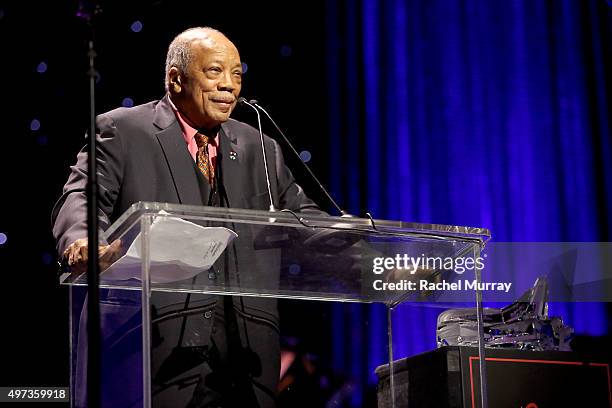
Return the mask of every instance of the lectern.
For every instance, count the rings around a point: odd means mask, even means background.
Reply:
[[[260,305],[263,299],[297,299],[307,302],[331,301],[340,302],[379,303],[387,308],[387,328],[380,333],[389,361],[393,363],[393,344],[402,339],[393,339],[393,309],[402,302],[435,301],[439,293],[426,284],[455,280],[456,272],[428,259],[454,260],[467,257],[477,259],[490,234],[487,229],[356,218],[344,218],[286,211],[274,212],[193,206],[148,202],[138,202],[127,211],[100,237],[107,243],[121,242],[117,262],[101,274],[102,380],[103,406],[111,406],[119,399],[135,406],[151,407],[159,387],[155,383],[159,369],[154,351],[159,339],[155,328],[166,319],[164,311],[152,306],[154,297],[180,294],[221,300],[229,295],[241,300],[246,314],[259,310],[265,321],[266,311]],[[84,376],[86,364],[83,349],[86,345],[86,274],[66,273],[61,276],[61,283],[69,286],[71,314],[72,402],[85,400]],[[186,308],[184,313],[211,314],[210,303],[204,301],[191,308]],[[473,299],[480,308],[480,294],[475,291]],[[193,386],[193,379],[185,379],[184,387]],[[475,279],[480,279],[478,267],[472,272]],[[113,387],[112,396],[105,392],[105,387]],[[395,397],[391,374],[391,400]],[[183,326],[180,336],[191,328]],[[193,356],[193,364],[198,365],[198,358]],[[268,320],[275,324],[273,313]],[[485,351],[481,340],[480,352]]]

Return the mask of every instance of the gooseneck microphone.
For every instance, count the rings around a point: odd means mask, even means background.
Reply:
[[[284,133],[270,115],[264,108],[260,106],[257,100],[252,99],[248,102],[249,106],[254,106],[263,112],[274,126],[285,142],[289,146],[291,150],[303,165],[310,176],[317,184],[321,190],[336,209],[340,212],[341,216],[346,218],[355,216],[348,213],[341,208],[331,196],[327,189],[326,189],[315,175],[307,164],[307,163],[302,160],[299,154],[293,145],[289,140]]]
[[[263,135],[260,115],[258,109],[250,103],[246,101],[246,99],[242,97],[238,98],[238,103],[246,105],[252,108],[257,114],[258,126],[260,137],[262,152],[264,166],[267,186],[270,204],[269,211],[274,212],[277,210],[274,206],[271,191],[270,181],[268,167],[267,159],[264,140]]]

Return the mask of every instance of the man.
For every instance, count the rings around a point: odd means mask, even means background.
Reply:
[[[229,118],[241,92],[242,67],[238,50],[222,33],[210,28],[192,28],[178,35],[168,49],[165,81],[167,94],[163,99],[131,108],[122,108],[97,116],[100,227],[105,229],[136,201],[151,201],[267,210],[270,206],[258,130]],[[277,306],[272,300],[228,298],[216,302],[209,297],[184,296],[180,299],[159,295],[153,300],[157,311],[172,312],[173,305],[185,303],[185,308],[215,310],[213,322],[203,320],[201,312],[189,318],[192,337],[177,334],[184,319],[175,319],[174,324],[159,324],[161,344],[153,350],[154,406],[274,406],[274,394],[279,373]],[[53,213],[54,230],[58,251],[75,270],[85,270],[87,258],[86,199],[85,194],[87,153],[82,149]],[[278,143],[265,137],[273,205],[297,211],[317,211],[316,205],[308,199],[285,165]],[[172,351],[187,344],[200,346],[201,355],[177,369]],[[172,383],[180,374],[198,372],[199,378],[194,388]],[[101,245],[101,262],[106,261],[117,248],[113,245]],[[102,294],[101,314],[105,322],[105,298]],[[113,378],[105,386],[113,393]],[[123,327],[131,319],[120,320]],[[116,400],[108,405],[118,406]],[[117,313],[116,308],[107,313]]]

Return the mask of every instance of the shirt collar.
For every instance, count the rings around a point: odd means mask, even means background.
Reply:
[[[183,116],[178,110],[170,98],[168,98],[171,106],[178,120],[186,143],[189,144],[190,140],[194,137],[198,130],[188,124],[188,123]]]

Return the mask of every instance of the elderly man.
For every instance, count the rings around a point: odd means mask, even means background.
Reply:
[[[192,28],[178,35],[171,43],[167,54],[165,83],[167,93],[163,99],[131,108],[122,108],[97,116],[98,161],[100,193],[99,208],[101,229],[105,229],[137,200],[266,210],[270,206],[258,130],[229,118],[237,102],[242,82],[242,66],[238,50],[226,36],[212,28]],[[274,395],[279,373],[278,318],[275,301],[269,300],[201,297],[157,294],[153,301],[157,312],[171,313],[181,308],[200,311],[192,316],[166,320],[156,328],[162,332],[153,351],[153,406],[225,407],[274,406]],[[54,229],[58,251],[75,270],[84,270],[87,261],[86,218],[86,150],[81,150],[62,194],[53,211]],[[318,209],[295,182],[284,162],[280,148],[273,140],[265,137],[274,207],[301,211]],[[182,366],[172,359],[177,348],[196,344],[201,353]],[[103,381],[104,398],[124,386],[128,376],[120,375]],[[199,379],[190,386],[179,380],[194,372]],[[100,248],[102,263],[115,248],[104,245]],[[116,397],[108,406],[131,406],[139,401],[121,402]],[[117,312],[117,308],[105,310],[106,294],[102,293],[101,314]],[[178,333],[187,323],[193,336]],[[126,359],[132,370],[139,359]],[[83,369],[85,362],[76,362]],[[130,327],[121,328],[129,333]]]

